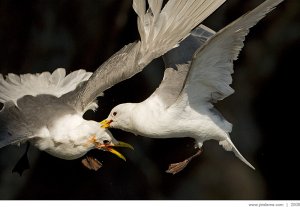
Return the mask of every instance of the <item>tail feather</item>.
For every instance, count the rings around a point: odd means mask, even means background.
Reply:
[[[223,148],[227,151],[233,151],[236,156],[237,157],[243,162],[247,165],[254,170],[256,169],[242,156],[242,155],[235,146],[229,137],[227,137],[227,139],[220,141],[219,144],[223,146]]]
[[[28,138],[33,137],[33,133],[30,131],[31,129],[26,123],[25,118],[18,107],[16,107],[14,103],[10,101],[9,101],[4,104],[4,106],[0,111],[0,148],[12,144],[18,144],[26,141]]]
[[[10,101],[16,103],[18,99],[26,95],[30,95],[35,96],[41,94],[50,94],[59,97],[71,91],[75,90],[78,84],[84,81],[88,80],[92,73],[88,72],[84,70],[78,70],[71,73],[66,76],[66,71],[62,68],[57,68],[52,74],[48,72],[44,72],[39,74],[24,74],[19,76],[11,73],[4,78],[2,74],[0,74],[0,102],[4,103]]]

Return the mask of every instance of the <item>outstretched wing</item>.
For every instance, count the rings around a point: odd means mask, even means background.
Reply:
[[[3,108],[0,112],[0,148],[1,148],[7,145],[20,143],[27,140],[29,137],[33,136],[33,135],[30,130],[30,126],[27,126],[26,122],[20,110],[12,101],[9,101],[5,103]]]
[[[165,65],[165,70],[163,79],[161,83],[154,93],[148,98],[156,97],[160,99],[163,104],[166,108],[173,104],[177,99],[183,89],[185,80],[189,69],[191,60],[196,50],[202,46],[209,38],[215,34],[215,32],[204,25],[200,25],[199,27],[195,28],[187,38],[181,42],[179,47],[173,49],[164,55],[163,54],[163,58]]]
[[[232,80],[231,74],[233,73],[233,61],[237,59],[240,52],[243,46],[243,42],[250,29],[269,12],[283,0],[267,0],[253,10],[244,15],[221,30],[215,35],[202,47],[196,52],[192,62],[186,82],[186,85],[184,90],[188,95],[189,103],[197,105],[204,103],[215,102],[223,99],[232,94],[234,91],[229,85],[231,84]]]
[[[162,9],[163,0],[148,0],[149,7],[146,11],[146,0],[133,0],[133,8],[138,16],[138,29],[140,34],[141,40],[130,44],[124,47],[98,68],[89,80],[85,83],[81,85],[79,89],[69,96],[63,97],[69,99],[68,102],[75,107],[77,111],[82,111],[95,100],[98,95],[107,89],[120,82],[131,77],[142,70],[148,64],[154,59],[164,54],[171,49],[177,46],[180,41],[188,36],[191,30],[199,24],[227,0],[191,0],[187,1],[169,0]]]
[[[53,95],[42,94],[35,96],[27,95],[17,100],[17,103],[10,101],[4,103],[4,106],[0,112],[0,148],[10,144],[14,144],[21,143],[33,138],[37,138],[40,136],[44,136],[39,133],[45,131],[42,129],[46,126],[49,128],[59,119],[64,116],[78,113],[59,99]]]
[[[54,96],[59,97],[74,90],[77,85],[89,79],[92,73],[86,71],[81,69],[72,72],[67,75],[64,68],[58,68],[52,73],[46,72],[34,74],[26,74],[18,75],[10,73],[4,77],[0,73],[0,102],[3,103],[10,101],[16,103],[18,99],[22,98],[26,95],[30,95],[35,96],[42,94],[49,94]]]

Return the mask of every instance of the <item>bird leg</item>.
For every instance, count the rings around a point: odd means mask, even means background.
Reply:
[[[91,156],[85,156],[87,157],[83,158],[81,162],[82,162],[83,166],[90,170],[94,170],[95,171],[99,170],[102,166],[102,163],[95,158]],[[91,143],[95,146],[99,145],[99,143],[98,143],[95,135],[94,135],[89,138],[87,143],[85,144],[88,145]]]
[[[90,156],[86,156],[86,158],[82,159],[82,164],[87,168],[90,170],[94,170],[95,171],[99,170],[102,166],[102,163],[95,158]]]
[[[187,165],[194,157],[198,156],[202,153],[203,149],[201,148],[199,148],[197,152],[193,155],[181,162],[175,163],[170,164],[168,170],[166,170],[166,173],[170,173],[174,175],[175,174],[183,170]]]

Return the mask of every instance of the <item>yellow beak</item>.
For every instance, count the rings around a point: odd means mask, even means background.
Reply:
[[[114,121],[106,119],[102,121],[101,120],[100,124],[102,128],[109,128],[111,123]]]
[[[121,153],[111,147],[122,147],[129,148],[133,150],[134,150],[133,146],[129,144],[124,142],[118,141],[118,143],[116,144],[102,144],[97,146],[98,149],[101,149],[105,151],[108,151],[114,154],[125,161],[126,161],[126,159]]]

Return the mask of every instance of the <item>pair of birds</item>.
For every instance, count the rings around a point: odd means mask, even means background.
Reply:
[[[197,26],[227,0],[197,0],[185,1],[169,0],[163,7],[163,0],[148,0],[148,10],[145,0],[133,0],[133,8],[138,16],[138,28],[141,40],[127,45],[100,66],[94,73],[78,70],[67,75],[64,69],[56,69],[53,73],[45,72],[38,74],[27,74],[21,75],[9,74],[4,78],[0,73],[0,101],[5,105],[0,112],[0,148],[12,144],[19,144],[28,141],[36,147],[62,159],[76,159],[83,156],[90,150],[94,148],[111,152],[123,159],[126,158],[113,148],[118,147],[126,147],[133,148],[129,144],[117,141],[108,130],[107,127],[118,128],[147,137],[157,138],[190,137],[194,138],[199,151],[193,156],[181,162],[170,165],[167,172],[175,174],[183,169],[191,159],[201,153],[201,148],[205,140],[216,139],[226,150],[233,151],[235,155],[250,167],[255,169],[240,153],[232,142],[229,136],[232,127],[213,106],[214,103],[225,98],[234,92],[230,85],[232,81],[233,64],[243,46],[243,42],[250,28],[284,0],[267,0],[253,10],[244,15],[216,33],[203,25]],[[85,120],[82,116],[88,110],[96,110],[98,106],[96,100],[107,89],[139,72],[154,59],[163,55],[166,67],[164,77],[160,85],[150,97],[141,103],[128,103],[119,105],[113,108],[107,119],[101,122],[101,128],[98,122]],[[98,169],[100,165],[98,161],[90,158],[83,161],[88,168]]]

